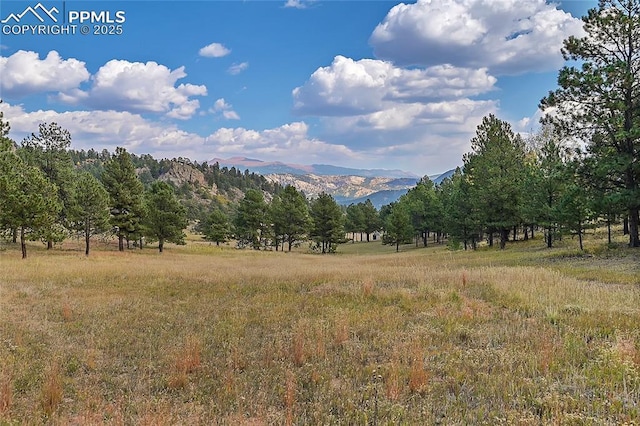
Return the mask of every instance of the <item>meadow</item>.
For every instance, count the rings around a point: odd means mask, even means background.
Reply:
[[[378,243],[344,244],[336,255],[248,251],[191,241],[187,246],[169,246],[162,255],[154,248],[119,253],[110,245],[98,244],[87,259],[74,243],[49,251],[31,245],[29,258],[21,261],[17,248],[5,244],[0,251],[0,424],[148,425],[387,424],[635,424],[640,419],[640,254],[621,245],[605,246],[598,240],[587,242],[587,253],[578,252],[570,239],[548,251],[540,239],[507,245],[506,251],[484,248],[476,252],[452,251],[441,245],[418,249],[405,245],[399,253]]]

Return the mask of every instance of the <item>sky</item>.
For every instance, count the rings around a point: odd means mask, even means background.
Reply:
[[[515,131],[526,134],[537,130],[540,99],[557,87],[557,73],[564,63],[560,50],[566,37],[583,35],[581,18],[597,1],[493,0],[344,1],[306,0],[255,1],[84,1],[1,1],[0,6],[0,109],[11,126],[10,136],[18,143],[38,129],[39,124],[55,122],[72,132],[72,149],[115,150],[119,145],[136,154],[150,154],[157,158],[185,157],[200,162],[218,158],[242,157],[302,164],[330,164],[344,167],[398,169],[429,176],[462,165],[462,155],[470,150],[470,141],[483,117],[491,113],[510,123]]]

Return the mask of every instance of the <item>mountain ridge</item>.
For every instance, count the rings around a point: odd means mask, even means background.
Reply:
[[[228,159],[216,158],[208,161],[209,165],[217,162],[221,167],[227,167],[246,168],[253,172],[264,175],[273,174],[287,174],[298,175],[313,174],[323,176],[359,176],[366,177],[415,178],[419,179],[421,177],[413,173],[397,169],[360,169],[323,164],[317,164],[305,165],[293,163],[286,163],[278,161],[269,162],[245,157],[233,157]]]

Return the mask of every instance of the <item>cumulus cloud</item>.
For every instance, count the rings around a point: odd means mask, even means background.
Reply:
[[[560,52],[563,40],[570,35],[583,35],[582,22],[544,0],[503,0],[499,1],[481,0],[419,0],[413,4],[398,4],[391,9],[383,21],[375,29],[370,38],[370,42],[377,57],[389,60],[399,65],[415,65],[426,66],[447,63],[462,67],[480,68],[485,66],[494,74],[517,74],[525,72],[557,70],[564,62]]]
[[[454,67],[449,65],[440,65],[425,69],[404,69],[396,67],[389,62],[370,59],[355,60],[337,55],[330,66],[318,68],[304,85],[293,90],[294,110],[298,113],[325,116],[337,116],[369,114],[383,111],[394,107],[398,103],[424,103],[475,96],[492,90],[496,81],[484,68],[475,70]]]
[[[272,129],[268,129],[260,131],[242,128],[222,128],[205,138],[205,142],[210,150],[227,156],[240,155],[244,156],[249,155],[256,156],[265,160],[283,160],[307,163],[333,157],[342,160],[352,160],[360,156],[344,145],[338,144],[331,144],[308,135],[308,125],[303,122],[295,122]]]
[[[420,69],[400,68],[387,61],[368,59],[358,60],[337,56],[330,66],[318,68],[304,85],[293,90],[294,111],[300,114],[319,116],[322,129],[320,136],[325,140],[339,140],[375,166],[389,168],[384,159],[390,159],[418,170],[444,171],[460,163],[462,156],[469,148],[469,142],[477,126],[487,114],[498,112],[498,101],[473,98],[493,91],[497,80],[484,68],[477,69],[461,68],[446,64]]]
[[[76,59],[62,59],[57,51],[50,51],[44,59],[40,59],[37,52],[20,50],[8,57],[0,57],[0,87],[3,97],[10,99],[17,98],[40,92],[59,92],[64,93],[74,89],[89,79],[90,74],[85,67],[85,63]]]
[[[240,73],[248,68],[249,64],[248,62],[241,62],[243,63],[235,64],[231,65],[228,69],[227,72],[232,75],[236,75]]]
[[[82,103],[97,109],[108,110],[128,111],[136,113],[152,112],[157,113],[165,113],[168,117],[180,119],[188,119],[199,109],[199,101],[191,98],[195,96],[207,96],[207,89],[205,85],[182,84],[176,86],[177,80],[187,77],[183,66],[172,71],[165,66],[152,61],[145,63],[122,60],[111,60],[101,67],[92,78],[92,85],[89,91],[76,90],[58,98],[62,101],[75,104]]]
[[[230,120],[239,120],[240,118],[238,114],[234,111],[232,106],[226,102],[224,98],[219,98],[221,99],[217,99],[213,107],[208,111],[215,115],[222,115],[223,118]]]
[[[30,112],[25,111],[23,107],[2,102],[0,109],[11,126],[10,138],[19,141],[36,131],[39,123],[54,122],[69,130],[72,135],[72,148],[77,149],[86,149],[93,148],[97,150],[106,149],[112,151],[118,146],[124,147],[132,152],[141,153],[150,153],[158,157],[169,157],[186,156],[192,158],[197,158],[202,155],[202,147],[204,143],[204,138],[196,134],[186,132],[173,125],[169,125],[150,121],[137,114],[128,112],[108,111],[76,111],[58,112],[51,110],[41,110]]]
[[[305,9],[309,7],[314,4],[317,0],[287,0],[284,5],[285,9],[286,8]]]
[[[212,43],[204,47],[199,50],[199,55],[205,57],[215,57],[213,58],[223,57],[231,53],[231,50],[227,48],[222,44],[218,43]]]

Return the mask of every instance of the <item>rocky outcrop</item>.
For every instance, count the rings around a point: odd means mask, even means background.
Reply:
[[[187,183],[203,187],[208,186],[203,173],[199,170],[188,164],[175,161],[171,163],[170,169],[159,177],[159,180],[168,181],[173,183],[177,186],[181,186],[182,184]]]

